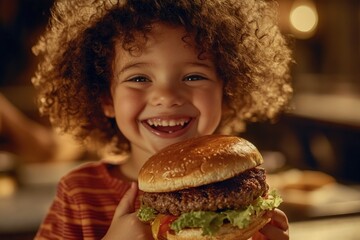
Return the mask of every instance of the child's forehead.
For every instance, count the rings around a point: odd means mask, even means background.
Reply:
[[[152,26],[151,31],[145,35],[142,33],[137,32],[134,36],[133,41],[127,44],[121,39],[116,42],[115,51],[114,66],[117,70],[114,72],[121,72],[123,67],[126,65],[140,65],[137,63],[146,63],[147,66],[175,66],[180,67],[180,65],[189,64],[191,63],[199,65],[207,66],[212,69],[215,65],[211,54],[199,50],[196,46],[193,36],[182,27],[176,27],[164,24],[157,24]]]
[[[130,62],[146,62],[154,66],[153,64],[165,64],[165,65],[195,62],[200,63],[212,67],[216,66],[213,54],[209,51],[205,51],[196,46],[200,46],[195,41],[194,35],[182,26],[176,26],[164,23],[156,23],[151,25],[150,31],[144,32],[137,31],[132,33],[133,37],[130,38],[131,41],[126,42],[127,38],[121,38],[117,40],[115,47],[115,55],[113,63],[117,68],[121,68]]]

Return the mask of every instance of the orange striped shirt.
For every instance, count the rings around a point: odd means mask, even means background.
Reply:
[[[72,171],[61,179],[58,185],[56,196],[44,220],[39,229],[35,238],[36,240],[49,239],[101,239],[106,233],[111,223],[115,210],[123,196],[130,186],[130,182],[124,178],[117,178],[109,174],[109,169],[116,166],[101,162],[91,162],[83,165]],[[135,204],[137,209],[139,206],[139,200]]]

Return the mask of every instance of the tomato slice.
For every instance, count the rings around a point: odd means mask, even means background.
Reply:
[[[159,234],[158,235],[166,238],[166,233],[171,230],[170,228],[170,224],[178,218],[176,216],[168,215],[164,215],[166,216],[162,218],[160,222]]]
[[[166,235],[169,230],[170,232],[170,224],[178,218],[175,216],[169,215],[159,214],[154,220],[151,225],[153,235],[154,239],[160,240],[165,239],[166,239]]]

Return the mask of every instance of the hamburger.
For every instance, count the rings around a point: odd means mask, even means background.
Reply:
[[[248,141],[240,137],[225,135],[209,135],[191,139],[168,146],[154,155],[144,164],[139,173],[138,180],[139,188],[143,193],[141,200],[141,207],[138,212],[138,216],[141,221],[150,223],[154,239],[220,239],[224,240],[233,239],[247,239],[271,220],[265,215],[266,211],[271,210],[279,206],[282,200],[275,191],[269,192],[269,187],[266,181],[265,170],[259,166],[263,163],[263,158],[255,146]]]

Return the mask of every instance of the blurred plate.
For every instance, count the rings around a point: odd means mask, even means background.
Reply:
[[[278,190],[284,201],[281,207],[289,216],[289,218],[319,217],[326,216],[348,214],[360,212],[360,189],[355,186],[349,186],[338,183],[334,178],[324,173],[315,171],[304,171],[293,169],[277,174],[270,174],[268,177],[268,181],[270,188],[274,188]]]
[[[315,190],[310,191],[306,191],[294,189],[288,189],[285,191],[280,191],[284,201],[283,206],[285,209],[292,210],[292,212],[297,210],[301,215],[309,217],[316,217],[338,215],[356,213],[360,212],[360,191],[354,188],[343,185],[337,183],[333,183],[319,188]]]

